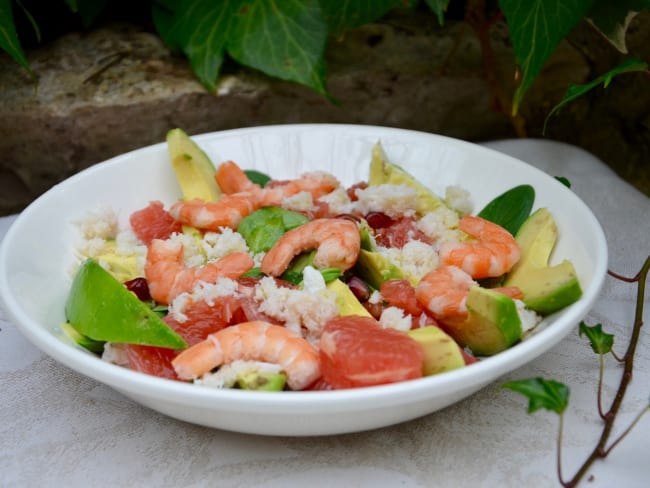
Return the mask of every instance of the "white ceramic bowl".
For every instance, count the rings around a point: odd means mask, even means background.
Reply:
[[[9,230],[0,248],[0,290],[6,313],[28,339],[53,358],[76,371],[108,385],[147,407],[188,422],[239,432],[289,436],[335,434],[372,429],[412,419],[451,405],[550,349],[581,321],[597,298],[606,275],[607,251],[604,233],[588,207],[559,181],[516,159],[476,145],[431,134],[380,127],[343,125],[289,125],[239,129],[194,137],[215,163],[231,158],[247,169],[257,169],[278,178],[291,178],[306,170],[333,171],[345,185],[367,179],[372,144],[380,140],[390,160],[403,166],[438,194],[449,185],[459,185],[470,191],[476,211],[500,193],[516,185],[530,183],[536,190],[535,207],[548,206],[558,223],[560,238],[554,255],[557,260],[569,258],[575,265],[584,293],[578,302],[549,318],[534,336],[506,351],[470,367],[427,378],[383,386],[338,391],[270,393],[235,390],[217,390],[153,377],[114,366],[61,340],[54,334],[64,319],[64,303],[72,280],[68,272],[73,261],[74,220],[83,217],[89,210],[106,203],[114,207],[125,222],[130,212],[146,206],[151,199],[170,204],[181,196],[163,143],[128,153],[84,170],[48,191],[22,212]]]

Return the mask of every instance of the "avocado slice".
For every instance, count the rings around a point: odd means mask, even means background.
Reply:
[[[355,270],[359,277],[375,289],[380,289],[382,283],[387,280],[392,279],[401,279],[406,277],[405,272],[395,265],[385,256],[377,252],[361,249],[359,253],[357,261],[355,265]]]
[[[156,346],[175,349],[187,348],[187,343],[175,332],[155,313],[94,260],[88,259],[80,267],[74,279],[65,307],[66,320],[80,334],[96,341],[105,341]]]
[[[284,389],[286,382],[286,375],[283,373],[276,373],[256,371],[252,371],[238,377],[236,383],[238,387],[245,390],[268,391],[281,391]]]
[[[104,349],[105,341],[97,341],[89,338],[79,333],[76,329],[66,322],[61,324],[61,329],[67,339],[71,340],[76,344],[96,354],[101,354]]]
[[[206,201],[218,201],[221,195],[221,190],[215,179],[215,167],[209,158],[191,138],[180,127],[168,131],[166,138],[171,163],[185,200],[191,200],[196,198]]]
[[[477,286],[471,286],[469,292],[466,303],[468,311],[468,317],[462,323],[445,323],[446,330],[461,346],[470,348],[474,354],[487,356],[503,351],[519,340],[522,334],[522,324],[513,299],[495,291]]]
[[[423,374],[426,376],[445,372],[464,367],[465,361],[459,345],[454,340],[454,339],[437,326],[433,325],[411,330],[406,333],[419,343],[424,353]]]
[[[342,316],[355,315],[371,317],[371,315],[360,302],[348,286],[339,279],[336,279],[331,281],[326,285],[328,289],[336,293],[336,302],[339,308],[339,315]]]
[[[577,301],[582,296],[582,290],[573,265],[570,261],[566,260],[555,266],[548,266],[549,258],[557,240],[558,234],[556,223],[547,208],[540,208],[527,219],[516,234],[515,238],[520,247],[521,257],[519,261],[506,276],[503,286],[516,286],[521,290],[524,296],[522,301],[532,310],[542,315],[546,315],[559,310]]]
[[[404,169],[388,161],[380,142],[378,142],[373,146],[368,183],[370,185],[392,184],[397,185],[404,184],[416,190],[418,197],[418,203],[416,207],[416,211],[419,215],[423,215],[432,211],[438,207],[444,205],[443,201],[418,181]]]
[[[110,273],[120,282],[125,282],[138,277],[137,264],[137,260],[135,255],[126,255],[117,253],[115,240],[111,240],[106,242],[106,243],[101,254],[95,256],[95,259],[107,266]]]

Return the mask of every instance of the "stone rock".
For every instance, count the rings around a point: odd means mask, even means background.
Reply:
[[[215,94],[209,93],[194,77],[185,59],[173,55],[157,36],[137,25],[113,24],[85,33],[73,33],[27,53],[34,72],[39,75],[37,85],[7,56],[0,56],[0,207],[0,215],[18,211],[54,184],[91,165],[136,148],[163,141],[167,130],[178,126],[193,134],[247,126],[293,123],[351,123],[400,127],[431,132],[473,141],[515,136],[510,119],[496,109],[485,80],[479,42],[469,27],[461,22],[450,22],[442,29],[431,15],[398,16],[351,31],[327,49],[328,89],[336,104],[302,86],[269,78],[243,67],[222,76]],[[583,83],[592,76],[589,62],[582,50],[566,42],[561,45],[529,93],[522,108],[531,136],[540,135],[544,116],[562,96],[569,83]],[[588,123],[590,133],[614,143],[609,151],[612,157],[621,152],[630,154],[637,150],[628,127],[617,126],[613,137],[594,114],[608,121],[623,109],[609,113],[608,102],[597,104],[592,100],[574,104],[549,125],[552,137],[587,146],[593,141],[580,126]],[[497,23],[490,33],[497,73],[508,90],[515,65],[505,25]],[[647,105],[631,102],[635,123],[645,128],[645,135],[638,136],[647,146],[649,125]],[[646,84],[643,103],[649,103]],[[636,81],[635,94],[644,84]]]

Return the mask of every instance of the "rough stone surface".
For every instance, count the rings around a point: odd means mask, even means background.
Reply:
[[[0,215],[17,211],[53,185],[84,168],[128,150],[163,141],[168,129],[179,126],[192,134],[239,127],[286,123],[319,122],[371,124],[415,129],[476,141],[515,136],[508,117],[496,111],[485,81],[479,42],[464,23],[450,23],[441,30],[432,16],[397,17],[354,30],[328,49],[328,90],[338,101],[337,105],[303,87],[270,79],[245,68],[222,77],[216,94],[210,94],[197,82],[185,60],[172,55],[156,36],[134,25],[110,25],[87,34],[73,33],[28,53],[34,71],[40,76],[36,87],[25,73],[5,55],[0,58]],[[600,92],[572,104],[550,122],[547,136],[584,146],[634,182],[643,176],[648,193],[648,155],[650,143],[649,81],[641,75],[628,75],[610,86],[605,97]],[[603,58],[598,49],[613,55],[585,30],[559,48],[527,96],[522,109],[530,136],[539,136],[547,111],[560,99],[569,83],[582,83],[594,76],[595,59]],[[504,80],[511,80],[515,65],[504,24],[496,24],[490,35],[497,62],[496,73]],[[648,15],[634,25],[630,53],[648,58]]]

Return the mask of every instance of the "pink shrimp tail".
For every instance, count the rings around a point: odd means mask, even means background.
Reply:
[[[258,185],[251,182],[245,172],[233,161],[227,161],[219,165],[215,174],[215,179],[222,191],[226,194],[231,194],[243,192],[255,192],[261,189]]]

